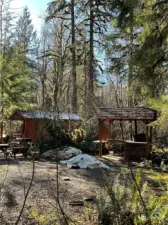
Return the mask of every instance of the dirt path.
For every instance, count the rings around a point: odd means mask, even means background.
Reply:
[[[63,165],[59,165],[58,169],[59,173],[59,196],[62,207],[68,216],[68,217],[75,218],[82,220],[86,220],[85,224],[96,224],[96,218],[91,218],[88,214],[88,207],[92,209],[92,217],[94,217],[95,208],[96,206],[95,201],[97,192],[101,191],[101,184],[104,173],[101,169],[87,169],[83,170],[79,169],[70,169]],[[2,158],[0,160],[0,194],[1,202],[0,209],[1,219],[0,224],[14,224],[17,218],[23,203],[24,197],[32,177],[32,161],[20,159],[15,160],[11,158],[7,161]],[[55,214],[56,210],[57,182],[56,184],[57,171],[56,171],[56,163],[46,162],[39,162],[35,162],[35,176],[26,205],[20,224],[47,224],[44,222]],[[75,200],[84,202],[84,206],[70,206],[69,203]],[[92,201],[87,203],[84,199],[92,197]],[[86,222],[89,218],[90,222]],[[50,224],[57,224],[51,222]]]

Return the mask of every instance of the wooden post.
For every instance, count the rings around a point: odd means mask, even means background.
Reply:
[[[100,146],[99,153],[99,157],[102,157],[102,140],[100,138]]]
[[[152,149],[152,144],[153,132],[153,128],[154,127],[150,126],[150,152]]]
[[[9,129],[9,134],[11,140],[12,127],[12,120],[10,120]]]
[[[138,133],[137,128],[137,121],[136,120],[134,121],[135,125],[135,135],[139,134]]]
[[[3,122],[1,122],[1,142],[3,145]]]
[[[124,121],[120,120],[120,124],[122,137],[122,141],[124,141],[124,135],[123,126],[123,122]]]
[[[101,129],[102,120],[99,119],[99,142],[100,140],[99,145],[99,157],[102,157],[102,142]]]
[[[146,157],[148,160],[149,152],[149,143],[148,130],[148,125],[146,125]]]
[[[111,136],[111,121],[109,119],[109,125],[108,129],[109,135],[109,139],[112,137]],[[109,141],[108,139],[108,154],[110,154],[110,139]]]
[[[132,125],[132,120],[130,120],[130,136],[131,142],[133,138]]]

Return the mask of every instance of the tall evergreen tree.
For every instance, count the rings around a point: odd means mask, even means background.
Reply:
[[[1,140],[2,142],[3,130],[3,125],[5,102],[4,83],[4,70],[6,69],[7,65],[5,62],[6,58],[6,53],[11,45],[12,29],[13,28],[11,24],[11,22],[13,18],[12,14],[10,10],[10,1],[6,0],[0,0],[0,93],[1,111],[0,115],[1,123]]]
[[[112,54],[113,54],[112,61],[112,68],[118,68],[125,72],[125,77],[128,76],[129,84],[134,85],[133,91],[137,97],[141,95],[142,97],[142,92],[154,97],[154,96],[158,96],[160,92],[165,90],[167,83],[162,81],[166,76],[166,71],[167,53],[166,49],[167,43],[167,35],[168,33],[166,24],[168,8],[168,5],[166,1],[149,0],[138,1],[140,0],[131,0],[125,1],[121,0],[117,1],[115,0],[107,1],[109,5],[109,9],[114,12],[113,14],[113,18],[117,24],[118,34],[115,33],[116,30],[112,30],[111,42],[113,43]],[[118,47],[116,44],[116,40],[118,40]],[[116,46],[116,50],[114,49],[114,45]],[[125,59],[127,56],[127,64]],[[106,49],[109,49],[108,45]],[[129,70],[124,70],[124,68]]]
[[[1,141],[2,137],[4,128],[4,120],[7,119],[12,109],[17,108],[23,109],[26,105],[26,104],[30,105],[34,100],[33,91],[35,90],[34,85],[31,79],[30,75],[30,71],[27,65],[27,61],[26,54],[20,44],[16,44],[14,40],[15,33],[14,26],[15,19],[12,14],[10,7],[10,1],[2,0],[4,1],[0,1],[0,60],[0,90],[1,112]]]
[[[36,42],[37,38],[36,36],[36,32],[32,23],[31,16],[28,7],[26,6],[23,10],[23,11],[20,17],[17,22],[15,35],[16,43],[16,44],[20,46],[21,49],[27,54],[32,54],[34,51],[36,47]]]
[[[98,68],[102,71],[102,67],[98,64],[97,55],[97,49],[102,49],[102,41],[101,43],[102,36],[106,31],[108,20],[109,22],[109,12],[107,12],[106,2],[104,1],[87,0],[83,0],[82,2],[81,0],[81,14],[83,15],[81,20],[80,23],[85,25],[87,39],[85,44],[88,45],[88,49],[87,56],[88,60],[87,83],[87,100],[88,110],[90,107],[90,100],[92,97],[92,102],[94,102],[94,89],[97,79],[96,75],[97,75],[96,71],[98,71],[97,68]]]

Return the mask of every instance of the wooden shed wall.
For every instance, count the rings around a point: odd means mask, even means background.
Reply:
[[[45,141],[49,139],[49,133],[48,133],[46,128],[45,123],[43,120],[35,119],[25,119],[24,122],[24,137],[27,138],[31,138],[34,143],[39,143],[37,142]]]

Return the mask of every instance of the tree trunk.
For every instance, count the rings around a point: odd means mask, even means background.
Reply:
[[[88,81],[88,92],[87,90],[88,96],[88,107],[90,104],[91,99],[94,95],[94,88],[93,84],[94,76],[94,64],[93,66],[94,58],[94,39],[93,41],[94,37],[94,21],[93,4],[93,0],[90,0],[90,47],[89,64]]]
[[[44,110],[45,104],[45,81],[43,76],[42,81],[42,107]]]
[[[0,71],[1,87],[1,108],[2,106],[1,113],[1,120],[2,118],[1,127],[1,134],[0,132],[1,143],[3,143],[3,109],[4,111],[3,106],[3,96],[4,98],[3,89],[3,65],[1,65]],[[3,20],[2,13],[3,7],[2,9],[3,5],[3,2],[1,2],[0,7],[0,16],[1,14],[0,21],[0,45],[1,45],[0,49],[1,47],[0,52],[1,56],[4,56],[3,51],[3,33],[2,35],[3,29]]]
[[[130,93],[130,89],[132,84],[133,79],[132,81],[133,71],[132,63],[133,62],[129,63],[128,79],[128,87],[130,94],[129,92],[128,101],[128,107],[133,107],[134,103],[133,99],[133,95],[132,90]],[[130,44],[129,51],[129,58],[130,62],[132,60],[133,50],[133,12],[131,12],[130,20],[129,35]]]
[[[71,104],[72,112],[76,113],[77,111],[77,93],[76,76],[76,48],[75,43],[76,45],[75,36],[75,24],[74,7],[74,0],[71,0],[71,24],[72,40],[72,95]]]

